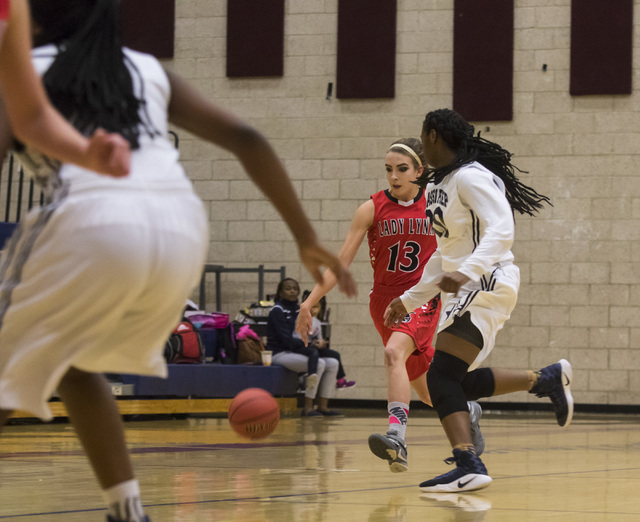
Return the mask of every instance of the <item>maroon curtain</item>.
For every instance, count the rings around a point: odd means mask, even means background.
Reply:
[[[514,0],[455,0],[454,9],[454,60],[453,83],[453,108],[467,120],[476,121],[494,121],[511,120],[513,116],[513,57],[514,35]]]
[[[397,18],[397,0],[338,0],[338,30],[336,90],[336,98],[393,98],[395,94],[396,16]]]
[[[125,45],[135,50],[151,54],[158,58],[173,58],[174,54],[175,20],[175,0],[120,0],[120,6],[122,19],[123,41]]]
[[[633,0],[572,0],[571,9],[571,36],[570,95],[598,95],[631,94],[632,90]]]
[[[227,0],[227,59],[226,68],[228,77],[251,77],[282,76],[284,69],[284,0]]]

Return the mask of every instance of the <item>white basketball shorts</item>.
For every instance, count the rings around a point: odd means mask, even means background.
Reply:
[[[23,221],[3,252],[0,267],[0,409],[28,411],[45,420],[51,417],[47,402],[60,380],[71,366],[85,371],[167,376],[163,353],[165,341],[180,319],[186,300],[200,279],[209,239],[207,219],[201,201],[191,192],[150,191],[146,193],[117,190],[69,197],[54,205],[34,210]]]
[[[470,281],[461,288],[457,295],[442,293],[443,301],[438,332],[443,331],[452,324],[455,317],[469,312],[472,322],[481,332],[483,339],[483,347],[478,356],[470,367],[469,371],[476,369],[492,351],[497,333],[509,318],[516,304],[520,281],[519,267],[510,263],[503,266],[498,266],[490,273],[485,274],[478,282]]]

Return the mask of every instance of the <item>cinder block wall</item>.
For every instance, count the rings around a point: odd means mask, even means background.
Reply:
[[[640,99],[637,51],[634,62],[634,95],[573,97],[569,96],[570,0],[515,0],[514,117],[512,122],[475,122],[479,131],[514,153],[514,163],[531,173],[524,178],[540,192],[551,196],[554,205],[535,219],[518,217],[515,254],[523,276],[519,303],[488,362],[497,367],[536,368],[566,357],[573,363],[576,402],[592,404],[640,404],[640,227],[640,181],[638,177],[640,142]],[[337,0],[287,0],[285,27],[285,73],[283,78],[229,80],[225,76],[226,0],[177,0],[176,55],[164,65],[187,78],[210,98],[258,127],[271,141],[287,167],[308,214],[325,244],[337,252],[346,234],[354,210],[374,192],[386,187],[383,156],[392,139],[418,135],[425,112],[452,104],[453,0],[399,0],[396,93],[394,100],[326,100],[327,83],[336,81]],[[177,129],[183,164],[208,207],[211,223],[210,262],[232,267],[286,265],[288,275],[299,280],[303,289],[312,287],[311,277],[300,266],[294,241],[278,216],[253,185],[232,156]],[[372,277],[364,244],[352,267],[361,293],[351,301],[334,291],[328,297],[332,311],[333,345],[342,352],[349,377],[359,382],[348,398],[385,399],[386,389],[381,343],[368,315],[368,294]],[[233,314],[257,298],[256,276],[223,276],[223,310]],[[538,400],[523,393],[499,398],[519,402]],[[267,293],[274,292],[278,277],[267,277]],[[209,308],[214,307],[213,286],[209,283]],[[635,7],[636,28],[640,11],[638,0]]]

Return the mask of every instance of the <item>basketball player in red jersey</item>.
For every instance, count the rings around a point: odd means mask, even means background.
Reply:
[[[423,190],[413,182],[423,172],[425,163],[420,140],[413,138],[395,140],[385,155],[385,166],[389,188],[375,194],[357,209],[339,256],[345,266],[350,266],[366,235],[369,244],[370,258],[374,273],[374,282],[370,297],[370,314],[385,346],[384,358],[387,377],[387,392],[389,419],[389,430],[386,435],[374,434],[369,437],[370,450],[377,456],[388,461],[392,472],[399,472],[408,470],[406,445],[404,441],[412,387],[424,403],[431,405],[425,376],[434,354],[432,341],[439,317],[439,296],[407,315],[402,322],[390,328],[384,325],[384,312],[389,303],[404,291],[420,280],[424,266],[437,247],[435,236],[425,216],[426,203]],[[310,308],[335,286],[335,280],[330,273],[325,273],[323,283],[316,285],[307,299],[301,304],[296,329],[305,341],[312,322]],[[483,451],[484,443],[477,424],[482,411],[477,403],[469,403],[473,431],[479,452]]]

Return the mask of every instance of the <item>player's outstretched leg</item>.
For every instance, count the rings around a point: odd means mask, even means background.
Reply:
[[[482,408],[476,401],[469,401],[467,404],[469,409],[470,423],[470,429],[472,441],[475,448],[476,455],[479,456],[484,452],[485,446],[485,440],[479,426],[479,421],[482,415]]]
[[[373,454],[380,458],[388,461],[391,472],[402,472],[408,470],[407,449],[405,442],[394,430],[389,430],[386,435],[378,434],[374,434],[370,435],[368,441],[369,447]]]
[[[473,451],[466,451],[458,449],[453,449],[453,456],[445,460],[446,463],[456,465],[455,469],[449,472],[424,482],[419,485],[421,491],[428,492],[458,492],[478,490],[487,487],[492,481],[488,474],[487,470],[480,458]]]
[[[572,381],[572,368],[570,363],[562,358],[559,362],[541,369],[537,373],[537,382],[531,389],[529,393],[535,394],[539,397],[548,397],[552,402],[555,412],[558,424],[562,427],[568,427],[572,420],[574,407],[573,398],[570,390],[570,386]]]

